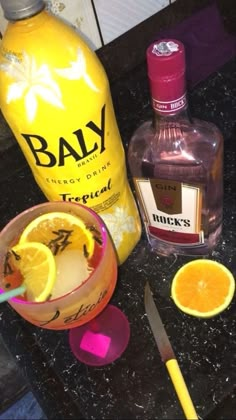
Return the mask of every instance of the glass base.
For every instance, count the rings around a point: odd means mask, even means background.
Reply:
[[[72,328],[69,333],[69,341],[72,352],[78,360],[85,364],[93,366],[103,366],[112,363],[122,355],[128,344],[130,336],[130,325],[125,315],[116,307],[112,305],[108,305],[96,318],[81,326],[80,327]]]

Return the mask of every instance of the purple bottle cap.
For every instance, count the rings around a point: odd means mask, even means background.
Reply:
[[[177,40],[173,39],[163,39],[155,42],[150,45],[147,50],[147,54],[148,74],[149,78],[154,81],[159,80],[167,80],[179,77],[184,74],[186,65],[185,64],[185,49],[183,43]]]
[[[150,85],[152,100],[154,109],[164,114],[173,112],[184,107],[186,103],[185,86],[185,50],[184,46],[180,41],[173,39],[162,39],[151,44],[147,50],[147,60],[148,74]]]

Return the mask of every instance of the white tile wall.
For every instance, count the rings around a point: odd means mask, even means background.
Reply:
[[[59,16],[70,24],[78,30],[83,36],[89,44],[91,48],[95,50],[102,46],[101,40],[94,13],[92,5],[91,0],[45,0],[48,9],[50,9],[54,14]],[[2,9],[0,6],[0,32],[4,33],[7,23],[6,19],[4,18]]]
[[[102,46],[102,42],[97,25],[93,7],[95,8],[104,44],[108,43],[133,27],[170,4],[170,0],[45,0],[49,9],[55,14],[64,19],[80,31],[91,47],[94,51]],[[4,33],[7,23],[3,15],[2,7],[0,7],[0,32]]]
[[[44,0],[48,3],[48,8],[55,14],[59,16],[64,19],[78,29],[93,49],[96,49],[102,46],[101,40],[94,13],[92,5],[91,0],[60,0],[62,1],[54,0]]]
[[[169,5],[169,0],[128,0],[124,1],[120,0],[94,0],[94,3],[104,43],[106,44],[146,19],[160,10]]]

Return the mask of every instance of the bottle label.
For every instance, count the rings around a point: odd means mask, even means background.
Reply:
[[[149,235],[163,241],[183,246],[198,245],[204,243],[204,234],[201,228],[202,191],[202,187],[197,184],[192,185],[168,180],[158,179],[151,179],[135,178],[134,181],[138,199],[143,211],[145,225]]]
[[[157,100],[153,98],[152,99],[152,105],[154,109],[160,113],[167,114],[173,114],[173,113],[178,111],[185,107],[187,103],[186,93],[179,98],[168,102]]]

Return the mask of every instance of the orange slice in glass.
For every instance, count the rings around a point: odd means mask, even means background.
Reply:
[[[19,244],[30,242],[39,242],[44,244],[51,249],[52,253],[55,255],[59,254],[65,250],[76,249],[74,250],[82,251],[87,258],[91,257],[93,253],[95,241],[92,232],[88,229],[83,221],[79,217],[63,212],[51,212],[40,216],[33,220],[24,230],[20,238]]]
[[[13,270],[13,271],[21,273],[23,283],[26,287],[26,293],[28,301],[42,302],[48,299],[56,281],[56,264],[55,259],[50,249],[41,243],[32,242],[30,243],[18,244],[11,249],[9,262]]]

